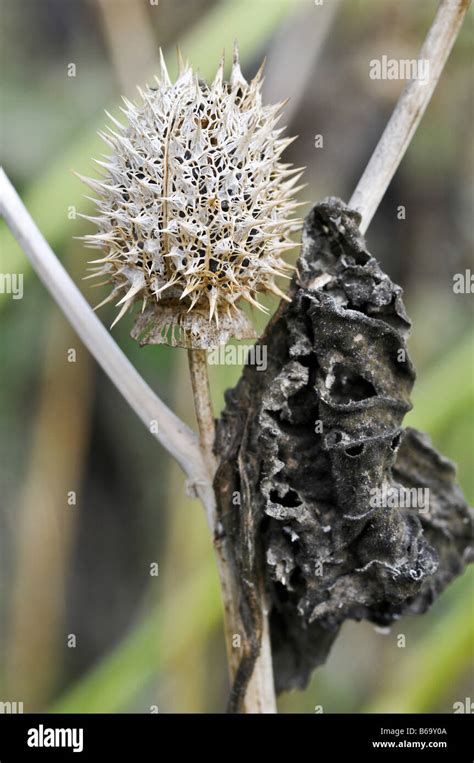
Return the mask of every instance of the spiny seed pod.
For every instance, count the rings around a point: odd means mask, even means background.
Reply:
[[[131,335],[143,343],[164,343],[195,348],[215,347],[232,337],[245,338],[256,335],[249,320],[235,305],[241,298],[263,310],[255,294],[266,291],[285,297],[274,281],[276,276],[285,276],[292,268],[281,258],[284,252],[296,246],[289,235],[300,228],[301,221],[290,217],[297,204],[292,199],[301,170],[280,162],[281,153],[293,139],[283,139],[275,126],[284,103],[263,107],[261,97],[262,67],[250,84],[242,77],[236,48],[229,83],[223,80],[223,59],[211,86],[202,81],[179,56],[179,79],[172,85],[161,53],[161,75],[154,86],[139,91],[142,101],[139,106],[124,99],[128,127],[122,125],[108,114],[115,126],[101,136],[114,152],[106,161],[97,161],[105,172],[101,181],[81,177],[100,197],[94,200],[100,212],[96,217],[84,216],[98,225],[98,234],[83,236],[89,247],[105,249],[105,257],[91,262],[93,273],[88,278],[104,276],[114,289],[99,306],[117,298],[118,313],[113,326],[137,300],[143,305]]]

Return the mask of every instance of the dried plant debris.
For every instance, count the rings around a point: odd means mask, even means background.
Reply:
[[[217,435],[222,468],[216,482],[221,501],[223,526],[248,560],[249,539],[245,531],[245,513],[251,512],[259,528],[258,537],[271,604],[271,631],[277,691],[306,685],[313,668],[324,662],[342,623],[349,618],[387,625],[404,615],[424,612],[448,583],[472,560],[472,515],[455,480],[455,467],[433,449],[427,436],[400,426],[410,406],[409,395],[416,375],[405,348],[410,324],[403,305],[401,288],[394,284],[371,256],[358,229],[359,215],[332,197],[312,210],[305,223],[302,251],[289,305],[282,304],[260,341],[267,345],[268,363],[266,372],[247,366],[237,388],[227,393],[227,405]],[[241,506],[234,506],[221,486],[222,474],[235,492],[245,483]],[[234,560],[238,572],[241,564],[239,549]]]

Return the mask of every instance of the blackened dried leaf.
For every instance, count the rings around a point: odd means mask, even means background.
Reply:
[[[427,437],[411,429],[401,429],[415,375],[405,346],[410,326],[403,304],[401,288],[393,283],[367,251],[358,227],[358,214],[333,197],[312,210],[306,221],[297,278],[291,287],[292,304],[282,304],[259,342],[267,346],[268,362],[266,371],[247,365],[237,387],[226,394],[227,407],[219,424],[217,450],[222,461],[216,484],[224,530],[232,536],[236,571],[248,580],[261,551],[271,606],[271,634],[277,691],[306,685],[313,668],[324,662],[342,623],[349,618],[386,625],[405,614],[423,613],[472,557],[472,515],[455,481],[455,467],[432,448]],[[240,507],[229,500],[230,491],[240,490],[245,478],[245,490]],[[249,514],[257,537],[248,538]],[[257,549],[248,554],[254,540]],[[247,609],[243,591],[242,610]]]

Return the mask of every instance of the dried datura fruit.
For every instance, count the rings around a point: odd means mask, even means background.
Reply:
[[[131,334],[142,343],[163,343],[196,348],[214,347],[232,338],[254,337],[253,325],[237,305],[241,299],[261,309],[256,294],[267,291],[283,296],[274,279],[286,275],[292,269],[281,256],[295,245],[290,235],[302,226],[292,215],[298,204],[292,200],[301,171],[279,161],[282,153],[292,139],[280,137],[284,128],[276,128],[283,104],[263,106],[261,96],[262,71],[249,83],[243,78],[236,49],[229,82],[223,79],[223,60],[211,85],[204,83],[180,57],[180,76],[172,85],[161,55],[161,74],[155,86],[140,90],[141,104],[125,101],[126,126],[111,117],[114,126],[101,136],[114,152],[106,161],[98,161],[104,172],[101,180],[82,178],[97,194],[98,216],[88,218],[98,225],[98,232],[84,237],[88,246],[105,250],[105,256],[93,261],[91,278],[103,278],[114,287],[102,304],[116,299],[119,309],[115,324],[135,302],[141,302],[142,310]]]

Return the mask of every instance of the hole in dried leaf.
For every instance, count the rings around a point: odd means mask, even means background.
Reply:
[[[377,393],[372,383],[353,370],[341,363],[336,363],[333,370],[334,380],[331,387],[331,395],[334,401],[341,404],[360,401],[376,396]]]

